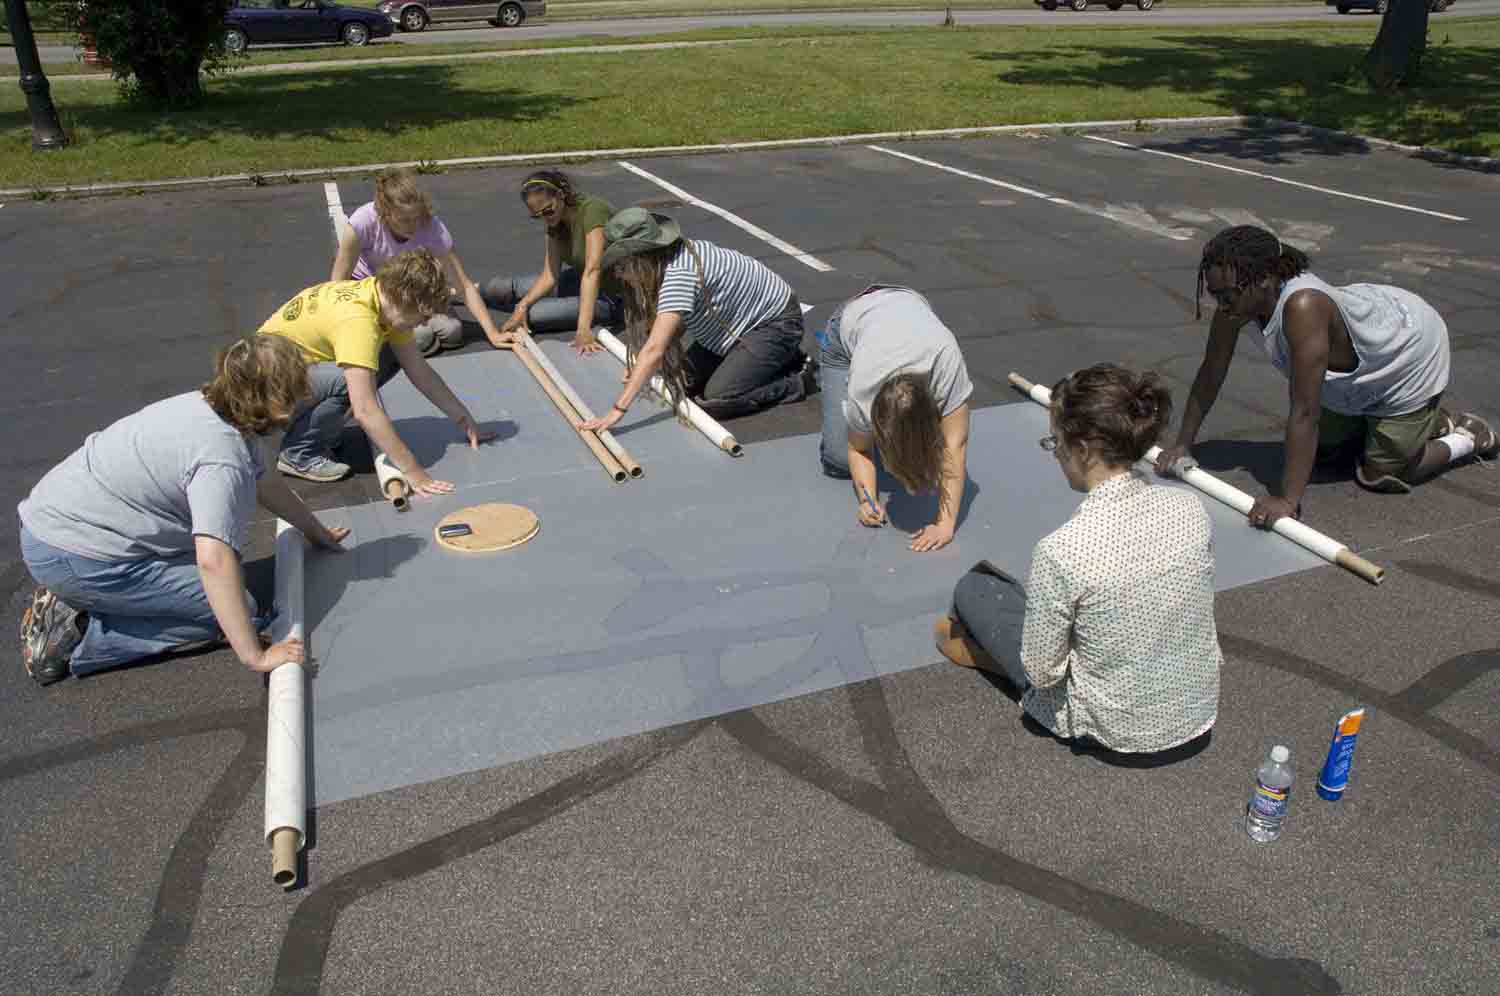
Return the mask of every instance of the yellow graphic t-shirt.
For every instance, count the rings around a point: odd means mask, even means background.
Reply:
[[[328,362],[378,371],[380,349],[387,340],[396,346],[412,342],[412,333],[389,328],[382,320],[375,276],[366,279],[324,283],[309,288],[287,302],[261,326],[258,333],[283,336],[296,343],[309,363]]]

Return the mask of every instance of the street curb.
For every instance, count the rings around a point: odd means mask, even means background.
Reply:
[[[586,162],[610,158],[646,158],[799,148],[834,147],[872,142],[895,142],[997,135],[1115,129],[1153,130],[1240,126],[1287,130],[1402,152],[1417,157],[1489,172],[1500,172],[1500,158],[1467,156],[1425,146],[1413,146],[1279,118],[1235,115],[1040,123],[874,133],[729,143],[583,150],[388,162],[334,167],[145,181],[0,189],[0,198],[76,198],[245,186],[264,186],[333,179],[341,176],[372,175],[388,167],[456,169]]]

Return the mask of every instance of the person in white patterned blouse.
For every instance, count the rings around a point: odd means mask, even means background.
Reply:
[[[1052,388],[1051,434],[1039,442],[1055,456],[1071,487],[1087,495],[1069,521],[1037,543],[1026,586],[982,562],[957,584],[952,612],[937,624],[938,649],[954,663],[997,673],[1022,692],[1022,709],[1060,738],[1090,740],[1110,750],[1127,753],[1157,752],[1190,742],[1210,730],[1216,719],[1222,657],[1215,624],[1211,522],[1199,498],[1186,490],[1154,485],[1132,470],[1168,424],[1171,412],[1170,392],[1154,373],[1139,374],[1103,363],[1071,375]]]

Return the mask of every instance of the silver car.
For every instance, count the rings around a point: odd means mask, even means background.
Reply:
[[[546,16],[546,0],[492,0],[479,4],[471,0],[382,0],[378,6],[379,11],[389,17],[395,26],[404,31],[422,31],[430,24],[470,21],[485,21],[502,27],[517,27],[527,19]]]

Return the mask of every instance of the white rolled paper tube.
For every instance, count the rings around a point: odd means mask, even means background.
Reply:
[[[1270,527],[1273,531],[1322,558],[1343,567],[1376,585],[1383,579],[1384,569],[1360,557],[1343,544],[1291,517],[1282,517]],[[1196,467],[1175,471],[1178,479],[1247,516],[1256,501],[1252,496]],[[1048,388],[1012,373],[1010,381],[1033,401],[1050,408],[1051,394]],[[1160,446],[1153,446],[1142,459],[1152,464],[1162,452]]]
[[[677,406],[677,411],[718,447],[733,456],[742,456],[743,449],[730,433],[692,401],[684,398]],[[619,362],[628,365],[628,355],[625,345],[609,331],[601,328],[595,330],[596,337]],[[650,385],[657,394],[670,403],[670,396],[660,375],[653,375]]]
[[[575,409],[582,420],[587,421],[593,420],[595,416],[587,404],[549,359],[530,335],[523,334],[518,338],[521,344],[543,369],[566,399]],[[641,467],[607,429],[596,433],[601,443],[621,464],[632,478],[640,478],[644,472]]]
[[[377,454],[374,461],[374,468],[381,491],[393,504],[397,511],[405,511],[408,506],[408,498],[411,491],[410,486],[403,473],[392,464],[384,452]],[[391,482],[399,482],[400,486],[395,495],[391,493],[390,486]]]
[[[267,744],[266,749],[264,827],[266,841],[273,847],[273,877],[282,887],[291,888],[296,880],[295,854],[304,848],[306,833],[305,671],[301,664],[285,663],[270,673],[267,703]],[[272,630],[272,639],[278,642],[290,638],[305,639],[304,618],[304,557],[306,546],[300,531],[279,519],[277,529],[275,569],[275,597],[278,614]],[[289,836],[294,847],[286,847]]]

